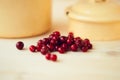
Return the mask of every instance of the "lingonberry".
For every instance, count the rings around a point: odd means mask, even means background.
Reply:
[[[22,50],[24,46],[24,43],[21,41],[20,41],[16,43],[16,48],[20,50]]]
[[[32,52],[36,52],[36,48],[37,50],[36,46],[32,45],[29,47],[29,50]]]

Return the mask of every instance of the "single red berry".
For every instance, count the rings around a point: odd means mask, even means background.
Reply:
[[[43,46],[38,46],[36,47],[38,52],[39,51],[40,51],[42,47]]]
[[[31,45],[29,48],[29,49],[31,52],[35,52],[37,48],[35,47],[37,46]]]
[[[82,52],[87,52],[88,51],[88,47],[84,47],[84,46],[81,48]]]
[[[44,38],[42,41],[44,45],[45,43],[45,45],[49,43],[49,38]]]
[[[64,43],[60,46],[67,51],[68,50],[68,46],[67,43]]]
[[[92,44],[88,44],[88,49],[92,49],[93,48]]]
[[[40,51],[42,55],[43,54],[44,55],[48,53],[48,51],[49,51],[47,46],[43,46]]]
[[[67,37],[65,36],[61,36],[60,38],[60,42],[65,43],[66,43],[67,39]]]
[[[90,40],[86,38],[87,39],[82,40],[87,44],[90,44]]]
[[[56,31],[52,33],[56,35],[59,36],[60,36],[60,32],[59,31]]]
[[[78,50],[78,46],[75,44],[74,44],[70,46],[70,50],[73,51],[77,51]]]
[[[58,50],[58,52],[62,54],[65,53],[65,49],[61,47],[59,47]]]
[[[50,44],[55,44],[53,45],[57,44],[57,40],[52,39],[51,41],[50,39]]]
[[[67,44],[69,45],[73,44],[73,40],[71,39],[67,39]]]
[[[16,48],[20,50],[22,50],[24,46],[24,43],[21,41],[20,41],[16,43]]]
[[[74,39],[74,35],[71,31],[68,35],[69,40],[70,39]]]
[[[57,55],[53,54],[52,53],[50,59],[53,61],[57,61]]]
[[[37,43],[37,46],[41,46],[43,43],[42,39],[41,41],[40,39]]]
[[[49,50],[50,52],[51,50],[51,52],[55,50],[54,45],[50,44],[47,44],[47,46]]]
[[[45,56],[45,57],[47,60],[51,60],[51,53],[47,53]]]

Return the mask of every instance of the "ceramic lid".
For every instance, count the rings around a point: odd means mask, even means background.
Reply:
[[[120,3],[118,3],[118,2],[114,0],[115,1],[109,0],[83,0],[81,1],[76,4],[72,6],[67,9],[69,11],[66,13],[70,13],[67,15],[71,18],[77,19],[80,20],[97,21],[101,21],[103,22],[110,21],[120,21]]]

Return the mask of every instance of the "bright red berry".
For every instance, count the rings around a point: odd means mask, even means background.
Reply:
[[[36,52],[36,48],[37,50],[36,46],[32,45],[29,47],[29,50],[32,52]]]

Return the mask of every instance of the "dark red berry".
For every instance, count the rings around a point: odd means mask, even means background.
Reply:
[[[55,51],[58,51],[59,46],[57,44],[55,47]]]
[[[16,48],[20,50],[22,50],[24,46],[24,43],[21,41],[20,41],[16,43]]]
[[[43,43],[42,39],[41,41],[40,39],[37,43],[37,46],[41,46]]]
[[[51,52],[55,50],[55,49],[54,45],[50,44],[47,44],[47,46],[49,50],[50,52],[51,50]]]
[[[44,38],[42,41],[44,45],[45,43],[45,45],[49,43],[49,39],[48,38]]]
[[[59,36],[60,36],[60,32],[59,31],[56,31],[52,33],[56,35]]]
[[[89,44],[90,44],[90,43],[89,39],[84,39],[84,41],[83,39],[84,43]]]
[[[92,49],[92,44],[88,44],[88,49]]]
[[[47,53],[45,56],[45,57],[47,60],[51,60],[51,53]]]
[[[32,52],[36,52],[36,48],[37,50],[36,46],[32,45],[29,47],[29,50]]]
[[[60,46],[67,51],[68,49],[68,45],[65,43],[64,43]]]
[[[58,52],[62,54],[65,53],[65,49],[61,47],[59,47],[58,50]]]
[[[71,31],[68,35],[69,40],[70,39],[74,39],[74,35]]]
[[[40,51],[42,47],[43,46],[38,46],[36,47],[38,52],[39,51]]]
[[[47,46],[43,46],[40,51],[43,55],[47,54],[48,52],[49,51]]]
[[[65,36],[61,36],[60,38],[60,42],[65,43],[66,43],[67,39],[67,37]]]
[[[51,58],[49,58],[53,61],[57,61],[57,55],[53,54],[51,54]]]
[[[54,44],[53,45],[57,44],[57,40],[52,39],[50,42],[50,44]]]
[[[69,45],[73,44],[73,40],[71,39],[67,39],[67,44]]]
[[[75,44],[74,44],[70,46],[70,50],[73,51],[77,51],[78,50],[78,46]]]
[[[81,50],[83,52],[87,52],[88,51],[88,47],[82,47]]]

